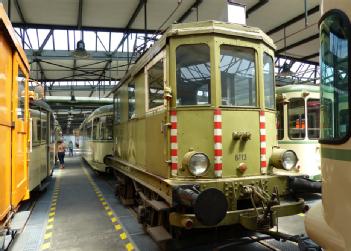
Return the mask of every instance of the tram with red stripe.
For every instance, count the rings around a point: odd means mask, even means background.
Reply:
[[[297,162],[297,156],[293,151],[280,148],[277,141],[274,77],[274,52],[275,46],[270,38],[259,29],[236,24],[213,21],[204,21],[193,23],[172,25],[157,42],[142,55],[113,91],[114,101],[113,155],[105,158],[105,163],[112,168],[117,179],[117,193],[123,204],[137,206],[139,219],[155,239],[172,237],[178,229],[201,229],[240,224],[248,229],[257,230],[269,229],[275,226],[279,217],[302,213],[305,202],[290,195],[297,180],[291,179],[292,170]],[[275,174],[274,169],[284,170],[284,173]]]

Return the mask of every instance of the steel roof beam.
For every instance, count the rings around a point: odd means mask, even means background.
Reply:
[[[42,52],[45,46],[52,35],[53,33],[53,29],[51,29],[45,38],[43,42],[40,46],[37,52],[39,54]],[[39,42],[39,39],[38,40]]]
[[[305,18],[305,12],[293,18],[278,26],[272,29],[267,32],[266,31],[267,35],[270,35],[284,29],[285,28]],[[317,6],[316,6],[308,11],[307,14],[308,16],[318,12],[320,8],[318,4]]]
[[[279,54],[283,52],[299,46],[314,40],[319,38],[319,34],[315,34],[311,36],[299,41],[289,45],[276,51],[277,54]]]
[[[79,0],[78,15],[77,24],[77,28],[80,29],[81,29],[82,25],[82,20],[83,4],[83,0]]]
[[[309,55],[305,56],[306,57],[301,58],[301,60],[306,60],[317,57],[319,56],[319,52]]]
[[[54,51],[50,50],[42,50],[41,55],[37,55],[36,51],[30,49],[26,49],[25,51],[27,56],[29,60],[39,59],[56,60],[73,60],[74,58],[70,51],[62,50],[58,50]],[[128,57],[128,53],[126,52],[116,52],[117,56],[112,58],[108,55],[106,55],[106,52],[100,51],[97,52],[93,51],[89,51],[90,56],[91,57],[86,60],[99,60],[104,61],[102,60],[110,61],[108,60],[116,61],[120,61],[127,62]]]
[[[77,26],[71,25],[66,25],[46,24],[26,23],[18,23],[15,22],[11,24],[13,25],[13,26],[18,28],[35,29],[48,29],[67,30],[77,30]],[[132,33],[143,33],[146,31],[143,29],[135,29],[131,28],[127,29],[124,27],[102,27],[86,26],[82,26],[81,29],[83,31],[87,31],[108,32],[112,32],[127,33],[125,32]],[[147,32],[151,34],[154,34],[158,30],[148,29]]]
[[[259,9],[269,2],[269,0],[258,0],[260,1],[246,11],[246,15],[247,17],[251,14]]]
[[[302,60],[302,58],[299,58],[285,55],[281,54],[276,54],[276,57],[279,58],[283,59],[296,60],[294,61],[298,62],[314,65],[319,65],[319,63],[317,62],[312,61],[308,60]]]
[[[187,10],[176,22],[179,23],[183,22],[192,12],[194,8],[198,8],[198,6],[204,1],[202,0],[196,0],[190,8],[188,9]]]

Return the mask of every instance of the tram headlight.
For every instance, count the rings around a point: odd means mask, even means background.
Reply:
[[[201,176],[205,174],[208,169],[210,163],[208,157],[203,153],[192,151],[187,153],[186,153],[183,159],[183,166],[186,166],[191,174],[195,176]]]
[[[296,154],[294,151],[290,150],[274,148],[273,151],[271,159],[272,165],[276,167],[277,168],[285,169],[285,170],[289,171],[295,167],[297,163],[298,159]]]

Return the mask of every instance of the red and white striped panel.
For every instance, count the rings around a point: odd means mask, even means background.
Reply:
[[[260,122],[260,162],[261,172],[262,174],[266,174],[267,172],[267,167],[266,150],[267,146],[266,141],[266,126],[265,113],[264,111],[260,111],[259,124]]]
[[[170,112],[171,128],[170,137],[171,147],[170,151],[171,159],[171,175],[173,176],[177,176],[178,166],[178,153],[177,134],[177,113],[176,111],[172,111]]]
[[[222,149],[222,117],[221,110],[218,108],[214,110],[214,172],[216,177],[221,177],[222,175],[222,154],[223,156]]]

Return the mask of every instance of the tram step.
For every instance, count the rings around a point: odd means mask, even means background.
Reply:
[[[30,215],[30,211],[22,211],[17,213],[16,213],[13,218],[9,226],[10,231],[11,230],[18,231],[22,229],[25,225]]]
[[[172,236],[170,234],[164,227],[160,226],[155,226],[157,227],[149,227],[148,226],[147,231],[153,239],[157,242],[161,242],[166,241],[172,239]]]
[[[50,184],[50,180],[46,180],[42,182],[39,189],[40,192],[44,191],[49,185]]]
[[[168,209],[170,208],[168,204],[167,204],[163,201],[151,200],[147,200],[147,202],[151,207],[157,211],[169,210]]]

